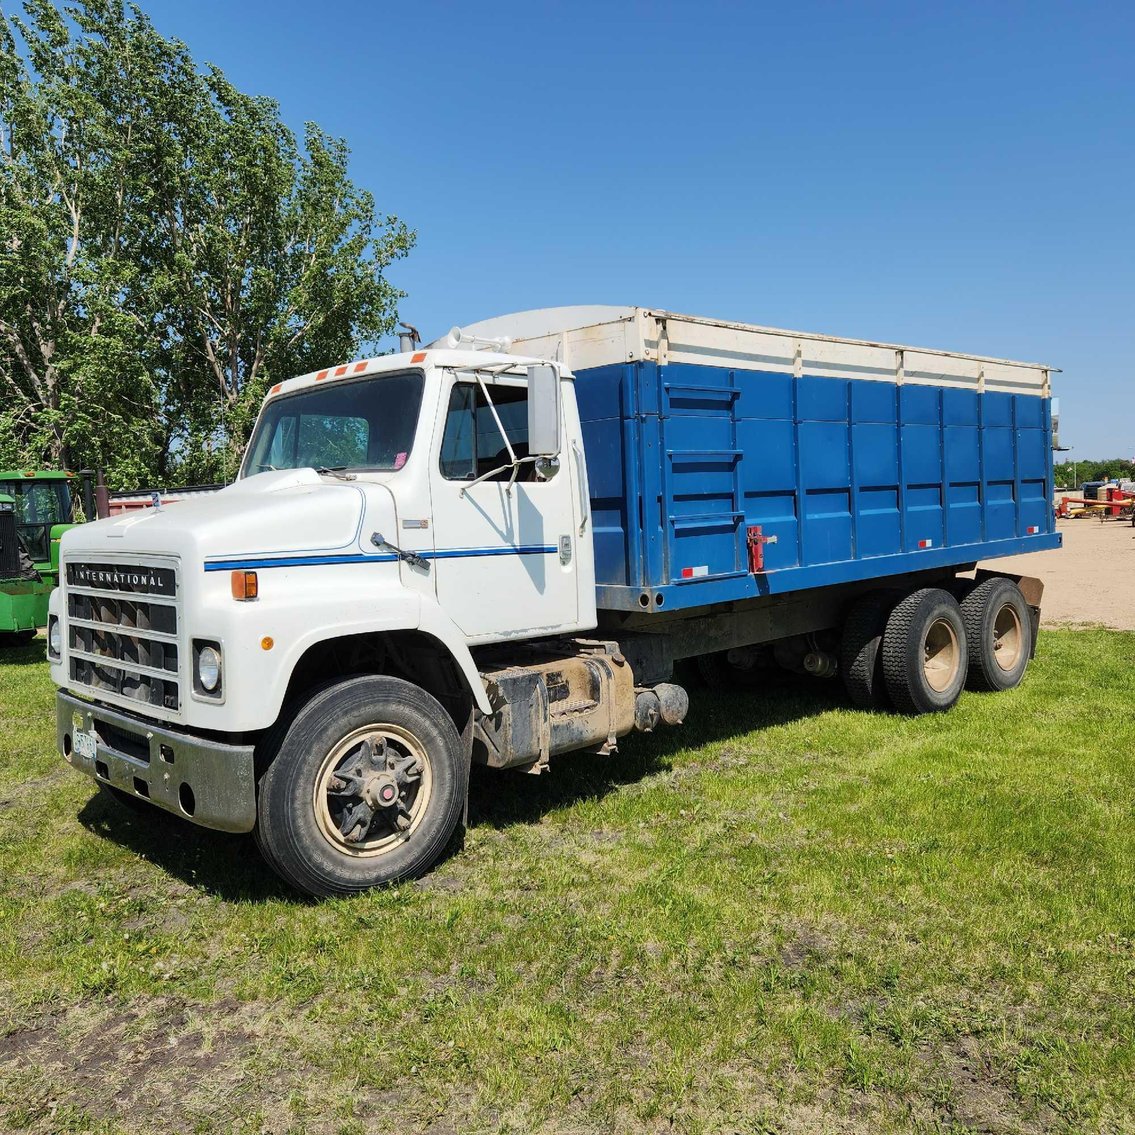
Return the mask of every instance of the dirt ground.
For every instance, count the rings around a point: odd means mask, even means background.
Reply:
[[[1135,529],[1126,521],[1100,521],[1086,518],[1058,521],[1058,530],[1064,535],[1062,549],[983,562],[982,566],[1036,576],[1045,582],[1042,626],[1096,624],[1124,630],[1135,630]]]

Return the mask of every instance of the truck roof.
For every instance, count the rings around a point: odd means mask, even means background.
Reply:
[[[271,387],[267,397],[290,393],[327,380],[359,378],[416,367],[437,366],[454,367],[458,369],[493,369],[503,374],[514,371],[517,377],[528,364],[543,362],[541,358],[534,356],[521,356],[496,350],[448,349],[440,339],[438,348],[431,344],[412,353],[386,355],[329,366],[316,371],[282,380]]]

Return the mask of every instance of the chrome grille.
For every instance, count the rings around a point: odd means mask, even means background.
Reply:
[[[167,711],[178,711],[181,703],[176,568],[137,564],[69,562],[65,571],[70,677],[75,683],[89,688],[107,700],[144,705]]]

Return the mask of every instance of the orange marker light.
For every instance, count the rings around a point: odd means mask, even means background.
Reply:
[[[282,386],[282,383],[277,383],[271,387],[270,393],[274,395],[279,392]]]
[[[415,364],[423,362],[426,360],[426,352],[418,352],[412,355],[411,362]]]
[[[262,638],[260,645],[264,651],[268,651],[272,649],[274,645],[274,639],[270,636],[266,636]]]
[[[240,601],[250,601],[258,598],[258,577],[255,571],[234,570],[231,574],[231,592],[234,599]]]

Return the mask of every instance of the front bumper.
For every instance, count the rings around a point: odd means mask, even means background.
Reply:
[[[61,691],[57,692],[57,746],[69,764],[101,783],[107,784],[207,828],[232,832],[250,832],[256,823],[256,786],[252,746],[227,744],[188,735],[100,705],[94,705]],[[80,754],[73,738],[78,731],[96,736],[94,759]]]

